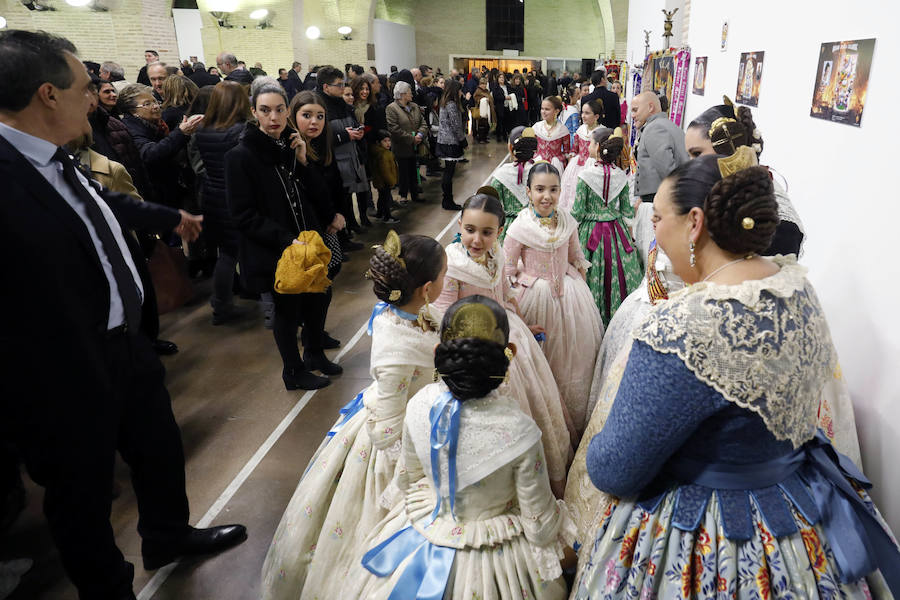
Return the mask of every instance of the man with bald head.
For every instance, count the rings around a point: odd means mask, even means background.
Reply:
[[[635,195],[640,197],[645,202],[652,202],[661,181],[674,169],[684,163],[688,162],[689,158],[684,146],[684,132],[669,119],[665,113],[661,112],[659,98],[653,91],[644,91],[633,98],[631,110],[635,128],[641,130],[636,150],[637,171]]]
[[[250,84],[254,81],[251,73],[239,65],[239,61],[233,53],[229,52],[221,52],[216,59],[217,67],[225,76],[225,81],[234,81],[241,84]]]
[[[147,71],[146,71],[150,84],[153,89],[153,95],[158,102],[162,103],[164,100],[162,93],[163,84],[168,77],[168,71],[166,65],[160,62],[154,62],[147,65]]]

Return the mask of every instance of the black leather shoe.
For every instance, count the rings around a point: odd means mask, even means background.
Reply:
[[[174,343],[170,341],[158,339],[153,342],[153,347],[155,351],[158,355],[172,355],[176,354],[179,350],[178,346]]]
[[[323,349],[327,350],[330,349],[335,349],[340,347],[341,343],[340,341],[332,337],[331,337],[326,331],[323,336]]]
[[[182,557],[217,553],[241,543],[247,539],[247,531],[243,525],[228,525],[203,529],[191,528],[187,534],[176,539],[162,540],[143,540],[142,545],[143,565],[146,570],[155,570]]]
[[[318,370],[324,375],[339,375],[343,373],[343,368],[339,365],[329,360],[321,350],[318,351],[304,352],[303,361],[307,368],[311,370]]]
[[[326,377],[316,375],[310,371],[306,366],[302,368],[290,370],[284,369],[282,375],[286,390],[297,390],[295,389],[310,390],[320,389],[329,386],[331,381]]]

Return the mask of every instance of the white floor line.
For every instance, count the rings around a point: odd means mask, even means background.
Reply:
[[[316,392],[317,389],[305,392],[301,397],[215,501],[208,510],[194,526],[198,528],[204,528],[209,526],[262,461],[284,432],[289,427]],[[137,596],[137,600],[150,600],[176,568],[178,562],[174,562],[158,570],[148,582]],[[366,320],[350,340],[337,355],[334,362],[339,362],[359,341],[367,330],[368,320]],[[448,223],[435,238],[438,242],[457,222],[458,217],[455,213]],[[508,152],[498,165],[503,164],[509,157]],[[482,185],[487,185],[491,178],[490,174]]]

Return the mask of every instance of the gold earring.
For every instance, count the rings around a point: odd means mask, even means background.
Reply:
[[[690,265],[692,268],[696,267],[695,244],[692,240],[689,245],[690,251]]]

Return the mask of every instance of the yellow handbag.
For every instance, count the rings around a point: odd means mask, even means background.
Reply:
[[[311,230],[303,230],[297,238],[300,244],[292,244],[285,249],[277,264],[275,276],[275,291],[281,294],[324,293],[332,282],[327,276],[328,265],[331,259],[331,252],[325,244],[318,232]]]

